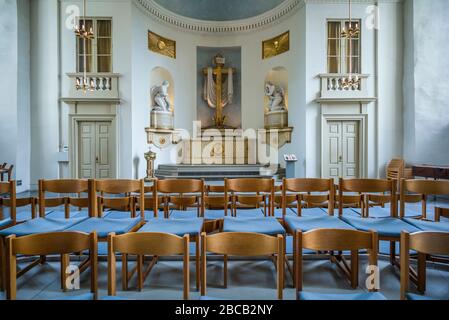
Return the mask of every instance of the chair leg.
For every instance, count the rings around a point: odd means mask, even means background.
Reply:
[[[199,292],[200,288],[200,237],[198,234],[195,239],[196,252],[195,253],[195,261],[196,269],[195,267],[196,277],[196,288]]]
[[[0,291],[5,291],[6,271],[6,258],[5,247],[4,238],[0,238]]]
[[[128,261],[127,256],[128,255],[124,254],[122,256],[122,289],[123,291],[127,291],[128,289]]]
[[[418,278],[417,289],[419,293],[424,294],[426,290],[426,254],[420,253],[418,253],[418,262],[417,260],[418,266]]]
[[[391,265],[395,265],[396,257],[396,245],[394,241],[390,241],[390,263]]]
[[[224,255],[223,262],[223,280],[224,288],[227,288],[228,276],[227,278],[228,270],[228,255]]]
[[[351,251],[351,287],[355,290],[358,286],[359,265],[359,262],[358,251]]]
[[[67,275],[67,269],[70,263],[69,255],[67,254],[61,254],[61,262],[60,260],[61,266],[61,271],[60,269],[61,277],[61,289],[64,291],[68,290],[67,289],[66,283]]]
[[[144,260],[142,255],[137,255],[136,259],[137,267],[137,283],[138,291],[142,291],[143,287],[143,262]]]

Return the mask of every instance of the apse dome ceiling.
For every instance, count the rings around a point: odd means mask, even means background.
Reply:
[[[175,27],[184,31],[200,33],[228,34],[248,32],[267,27],[272,24],[276,23],[289,16],[304,4],[305,0],[133,0],[136,5],[146,12],[150,16],[158,21]]]
[[[228,21],[245,19],[257,16],[273,9],[286,0],[155,0],[155,2],[164,8],[176,14],[186,17],[200,20],[213,21]]]

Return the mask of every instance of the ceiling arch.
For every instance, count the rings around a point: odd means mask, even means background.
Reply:
[[[211,21],[227,21],[247,19],[264,13],[276,7],[286,0],[155,0],[156,3],[162,7],[176,14],[193,19]]]

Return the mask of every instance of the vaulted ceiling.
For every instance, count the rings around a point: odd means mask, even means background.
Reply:
[[[227,21],[245,19],[260,15],[276,7],[286,0],[154,0],[157,4],[174,13],[186,17],[200,20],[215,21]]]

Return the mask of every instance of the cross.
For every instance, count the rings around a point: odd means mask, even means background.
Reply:
[[[222,89],[223,75],[228,74],[228,69],[223,69],[224,65],[224,59],[220,54],[214,57],[215,67],[212,72],[216,77],[215,85],[216,105],[214,118],[215,126],[218,128],[224,128],[225,116],[223,116],[222,99]],[[209,69],[205,68],[203,70],[204,75],[207,76],[208,70]],[[234,73],[236,69],[232,69]]]

